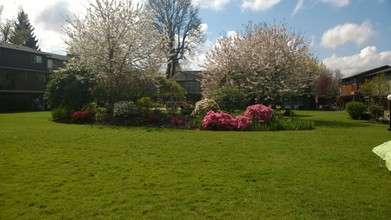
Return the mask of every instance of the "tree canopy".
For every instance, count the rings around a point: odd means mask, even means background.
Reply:
[[[164,40],[163,45],[164,55],[166,59],[166,74],[168,79],[180,68],[179,63],[180,60],[186,59],[185,54],[194,51],[198,44],[202,42],[203,38],[203,33],[201,29],[201,21],[198,16],[199,8],[193,5],[191,0],[148,0],[148,7],[152,13],[154,26],[159,32]]]
[[[26,14],[22,8],[20,8],[17,16],[17,20],[14,23],[13,28],[10,34],[9,41],[10,43],[20,45],[26,46],[37,50],[39,49],[38,42],[33,32],[34,32],[34,28],[30,23],[29,19],[28,14]],[[3,35],[5,38],[7,35],[7,31],[10,31],[11,27],[9,23],[2,29]]]
[[[236,88],[245,93],[248,97],[267,98],[277,98],[286,95],[291,95],[300,93],[303,89],[311,86],[314,78],[314,74],[312,70],[312,64],[315,59],[309,50],[309,43],[305,42],[303,36],[297,33],[290,31],[285,23],[270,25],[266,23],[255,24],[251,22],[245,27],[245,30],[233,36],[227,36],[219,39],[218,43],[211,51],[207,53],[204,68],[204,74],[201,84],[204,97],[211,97],[219,88],[224,87]]]
[[[123,88],[133,88],[134,79],[141,79],[133,76],[140,74],[141,69],[144,74],[152,74],[156,73],[161,63],[160,60],[159,47],[161,39],[153,27],[150,14],[140,5],[134,4],[129,0],[95,0],[87,9],[87,13],[74,19],[68,18],[69,27],[65,29],[69,39],[66,42],[68,46],[68,53],[76,57],[82,63],[88,67],[97,77],[100,83],[106,91],[108,103],[123,100]]]

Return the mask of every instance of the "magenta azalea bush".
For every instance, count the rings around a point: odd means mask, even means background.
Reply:
[[[252,120],[254,120],[261,123],[264,122],[270,122],[272,117],[273,109],[270,107],[263,105],[259,104],[255,104],[257,105],[248,106],[246,110],[243,115],[248,118]]]
[[[258,104],[247,107],[247,108],[243,115],[238,115],[240,116],[233,117],[229,114],[222,111],[218,111],[216,112],[212,110],[207,113],[202,122],[202,128],[206,130],[249,130],[253,120],[255,121],[252,123],[262,123],[267,122],[268,124],[271,120],[273,111],[272,108],[263,105]]]
[[[215,112],[212,110],[207,113],[202,122],[202,128],[208,130],[247,130],[249,127],[251,123],[249,118],[242,116],[232,117],[230,114],[220,111]]]

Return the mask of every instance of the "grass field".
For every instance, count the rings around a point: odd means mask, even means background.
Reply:
[[[379,166],[379,158],[371,151],[373,147],[391,139],[391,134],[385,125],[350,120],[346,112],[317,112],[297,111],[299,117],[315,120],[316,129],[308,131],[255,132],[222,132],[131,127],[109,127],[85,125],[61,124],[50,121],[48,112],[32,113],[0,114],[0,219],[391,219],[391,175],[386,168]]]

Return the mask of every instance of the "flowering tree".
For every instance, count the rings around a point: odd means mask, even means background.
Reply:
[[[98,78],[101,84],[105,87],[109,100],[113,103],[119,99],[115,94],[121,94],[123,89],[128,87],[132,87],[133,79],[140,77],[129,76],[140,74],[139,70],[143,70],[142,74],[149,73],[155,73],[160,63],[159,46],[161,38],[154,28],[150,14],[140,5],[132,4],[132,0],[96,0],[87,10],[86,16],[77,17],[73,20],[69,18],[67,20],[69,25],[65,30],[68,37],[66,42],[68,46],[68,54],[75,56],[81,62],[85,64]]]
[[[211,97],[217,89],[225,86],[238,89],[242,91],[250,97],[269,98],[275,98],[290,94],[296,94],[301,92],[303,88],[309,87],[314,78],[311,69],[311,65],[314,59],[309,50],[309,44],[305,42],[303,36],[293,32],[289,32],[285,23],[270,25],[266,23],[257,24],[249,23],[242,33],[221,38],[218,43],[206,56],[206,62],[204,65],[204,74],[201,83],[204,97]]]

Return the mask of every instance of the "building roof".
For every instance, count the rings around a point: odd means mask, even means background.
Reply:
[[[202,76],[202,72],[200,71],[182,71],[177,73],[171,77],[171,80],[178,81],[197,81],[201,80]]]
[[[69,60],[70,58],[66,56],[56,54],[45,52],[40,51],[32,48],[20,45],[11,44],[2,42],[0,42],[0,48],[3,48],[15,50],[37,54],[53,58],[53,59],[64,60]]]
[[[358,73],[354,75],[343,78],[342,79],[343,81],[347,81],[352,79],[355,78],[363,76],[366,77],[375,75],[391,71],[391,66],[387,65],[385,65],[380,67],[372,69],[359,73]]]

